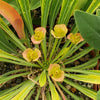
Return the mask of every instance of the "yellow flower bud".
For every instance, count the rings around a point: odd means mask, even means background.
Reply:
[[[65,37],[66,33],[67,35],[68,30],[65,24],[57,24],[59,25],[55,25],[54,30],[55,31],[51,30],[51,34],[56,38],[61,38]]]
[[[61,71],[60,69],[60,65],[58,64],[50,64],[48,71],[49,77],[50,75],[52,79],[56,81],[63,81],[64,77],[64,71]]]
[[[35,29],[35,33],[36,34],[32,35],[31,40],[33,43],[34,44],[40,44],[44,38],[46,33],[46,29],[43,27],[39,27]]]
[[[36,48],[33,50],[30,48],[26,49],[22,54],[24,59],[28,61],[29,62],[37,61],[39,58],[40,56],[41,58],[41,53],[39,49]]]
[[[81,41],[85,41],[84,40],[81,35],[80,33],[76,33],[74,34],[70,33],[67,37],[73,44],[77,44],[81,42]]]

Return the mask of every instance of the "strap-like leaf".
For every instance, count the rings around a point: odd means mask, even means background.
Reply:
[[[25,49],[25,47],[15,35],[5,23],[0,17],[0,27],[10,36],[12,40],[11,41],[18,47],[22,50],[24,51]]]
[[[52,0],[41,0],[41,25],[42,27],[46,27],[47,23],[48,16],[51,3]]]
[[[25,100],[25,98],[34,86],[36,84],[30,81],[26,81],[29,83],[25,86],[24,87],[14,98],[10,99],[13,100]],[[37,82],[37,79],[36,80]]]
[[[58,23],[62,23],[67,25],[71,15],[74,10],[76,3],[77,5],[78,0],[63,0],[61,9],[60,13],[60,17],[59,18]]]
[[[76,100],[83,100],[83,99],[74,94],[68,90],[65,88],[67,87],[65,87],[60,83],[57,84],[67,93],[71,96],[73,97],[71,98],[74,98]]]
[[[27,73],[18,74],[5,77],[1,77],[0,80],[0,84],[4,83],[14,78],[26,75],[30,73],[31,72],[25,72]]]
[[[16,31],[18,35],[21,39],[24,39],[25,37],[24,28],[24,24],[22,19],[18,12],[11,6],[7,3],[1,0],[0,1],[0,14],[6,18],[12,25]]]
[[[44,70],[41,74],[39,79],[39,83],[42,88],[45,84],[46,82],[46,71]]]
[[[36,84],[32,82],[33,81],[28,80],[26,81],[25,81],[18,86],[14,88],[11,88],[9,92],[9,90],[7,90],[7,94],[2,93],[0,96],[0,100],[24,100],[25,98],[34,86]],[[34,79],[37,81],[38,79],[39,78]],[[16,88],[17,88],[17,89],[16,90]]]
[[[19,5],[21,10],[26,24],[31,35],[34,34],[33,29],[32,21],[30,11],[29,0],[16,0]]]
[[[55,20],[59,10],[62,3],[62,0],[52,0],[52,2],[50,8],[50,12],[49,19],[50,29],[53,27]]]
[[[59,96],[54,86],[49,77],[48,78],[49,84],[51,92],[52,100],[60,100]]]
[[[87,10],[87,12],[92,13],[100,6],[100,0],[93,0],[91,4]]]
[[[94,100],[96,100],[96,95],[98,94],[94,91],[80,85],[71,81],[67,79],[65,79],[64,82],[72,86],[77,89],[81,92],[83,93]]]
[[[19,64],[24,65],[26,64],[27,66],[38,66],[35,64],[33,64],[26,61],[20,58],[10,54],[0,49],[0,61],[7,61],[8,59],[8,62],[12,62],[12,64],[15,60],[15,63],[21,65]],[[28,65],[28,64],[29,64],[30,65]]]
[[[48,16],[50,8],[50,7],[52,0],[41,0],[41,25],[42,27],[46,27],[47,23]],[[45,36],[43,43],[42,41],[41,46],[43,51],[45,62],[46,60],[46,48],[47,50],[46,45],[46,38]]]
[[[75,79],[79,81],[87,82],[87,83],[100,84],[100,75],[88,75],[80,74],[82,75],[69,74],[65,74],[65,76],[70,78]]]

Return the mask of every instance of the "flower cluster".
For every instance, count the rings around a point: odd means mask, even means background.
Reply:
[[[24,59],[28,61],[29,62],[37,61],[39,58],[40,56],[41,58],[41,53],[39,49],[35,48],[33,51],[31,48],[27,48],[22,54]],[[31,40],[33,43],[34,44],[40,44],[45,37],[46,31],[47,30],[43,27],[39,27],[35,29],[35,33],[36,34],[32,35]]]
[[[53,63],[55,64],[50,64],[48,69],[48,73],[51,78],[55,81],[60,81],[61,83],[64,79],[64,70],[63,72],[60,68],[60,65],[58,64]],[[41,53],[39,49],[35,48],[34,50],[30,48],[26,49],[22,54],[24,59],[28,61],[29,62],[33,62],[38,60],[39,58],[40,56],[41,58]],[[47,30],[43,27],[40,27],[35,29],[35,33],[36,34],[32,35],[31,40],[33,43],[34,44],[40,44],[45,37],[46,31]],[[68,31],[68,30],[65,24],[59,24],[61,25],[57,24],[59,25],[55,25],[54,30],[55,31],[51,30],[51,34],[55,37],[53,38],[61,38],[65,37]],[[71,33],[67,36],[67,40],[68,38],[73,44],[77,44],[84,40],[80,34],[81,33],[77,33],[73,34]],[[63,55],[68,52],[69,48],[69,47],[62,49],[60,53],[59,52],[59,56]]]

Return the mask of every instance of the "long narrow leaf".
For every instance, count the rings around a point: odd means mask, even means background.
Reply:
[[[83,100],[83,99],[79,97],[72,93],[63,86],[62,84],[58,83],[59,86],[67,93],[71,96],[73,97],[71,98],[74,98],[76,100]]]
[[[53,84],[49,78],[48,76],[48,79],[50,87],[51,92],[52,100],[60,100],[59,96]]]
[[[32,21],[31,17],[30,10],[29,0],[16,0],[19,5],[23,15],[26,25],[27,26],[29,31],[31,35],[34,34],[33,29]]]
[[[93,99],[94,100],[96,100],[96,95],[98,94],[94,91],[80,85],[71,81],[67,79],[65,79],[64,82],[74,87],[80,91],[84,94]]]
[[[13,43],[18,47],[24,51],[25,49],[25,47],[15,35],[5,23],[0,17],[0,27],[13,39]]]
[[[29,81],[27,85],[26,85],[24,89],[23,89],[13,98],[10,100],[24,100],[25,98],[34,86],[36,84],[34,83],[30,81]],[[38,80],[37,78],[36,81]]]
[[[31,91],[32,88],[34,87],[35,83],[32,82],[30,80],[24,81],[23,83],[21,83],[21,85],[18,87],[18,89],[15,88],[14,89],[12,89],[12,91],[9,92],[8,94],[5,94],[6,95],[0,96],[0,100],[23,100],[22,98],[26,97],[29,92]],[[22,95],[20,95],[24,91],[24,93]],[[36,79],[36,82],[38,79]],[[22,97],[22,98],[19,97]],[[25,95],[23,96],[23,95]],[[16,97],[18,97],[16,98]],[[27,88],[27,89],[26,88]],[[26,89],[26,90],[25,90]],[[19,98],[20,98],[20,99]]]
[[[30,73],[31,72],[27,72],[25,73],[20,74],[16,75],[13,75],[5,77],[1,77],[0,80],[0,84],[4,83],[14,78],[26,75]]]
[[[59,10],[62,3],[62,0],[52,0],[50,8],[50,12],[49,19],[50,29],[53,27],[55,20],[57,16]]]
[[[60,17],[59,18],[58,23],[62,23],[67,25],[71,15],[74,10],[76,3],[77,5],[78,0],[63,0],[61,9],[60,13]]]
[[[88,75],[80,74],[82,75],[72,74],[65,74],[66,77],[78,80],[79,81],[87,82],[87,83],[100,84],[100,75]]]

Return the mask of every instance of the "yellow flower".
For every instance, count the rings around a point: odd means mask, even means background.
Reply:
[[[81,35],[80,33],[76,33],[74,34],[70,33],[67,37],[73,44],[77,44],[81,42],[81,41],[85,41],[84,40]]]
[[[65,37],[66,33],[67,35],[68,30],[65,24],[57,24],[59,25],[55,25],[54,30],[55,31],[51,30],[51,34],[56,38],[61,38]]]
[[[31,40],[33,43],[34,44],[40,44],[44,38],[46,33],[46,29],[43,27],[39,27],[35,29],[35,33],[36,34],[32,35]]]
[[[58,64],[50,64],[48,71],[49,77],[50,75],[52,79],[56,81],[63,81],[64,79],[64,71],[61,71],[60,69],[60,65]]]
[[[41,58],[41,53],[39,49],[36,48],[33,50],[30,48],[26,49],[22,54],[24,59],[28,61],[29,62],[37,61],[39,58],[40,56]]]

